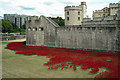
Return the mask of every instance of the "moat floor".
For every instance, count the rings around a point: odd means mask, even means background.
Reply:
[[[95,72],[94,74],[89,72],[93,68],[85,69],[86,70],[82,69],[81,70],[81,66],[76,66],[77,70],[73,70],[73,68],[65,69],[61,70],[60,68],[56,70],[54,69],[48,69],[48,66],[47,66],[43,64],[48,62],[50,58],[45,56],[30,55],[16,54],[15,53],[17,52],[12,50],[6,49],[5,48],[9,42],[2,42],[2,77],[5,78],[93,78],[100,73],[105,71],[108,69],[104,67],[99,68],[99,70],[96,74]]]

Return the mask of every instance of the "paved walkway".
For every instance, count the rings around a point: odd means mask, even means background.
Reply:
[[[13,40],[4,41],[0,41],[1,42],[17,42],[26,41],[26,37],[25,39],[21,39]]]

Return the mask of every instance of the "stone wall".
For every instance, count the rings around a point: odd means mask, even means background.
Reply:
[[[110,3],[109,8],[110,6],[110,15],[115,15],[119,9],[119,7],[120,3]]]
[[[118,32],[116,27],[105,27],[107,28],[103,27],[85,27],[79,26],[81,27],[67,27],[57,28],[57,42],[56,42],[59,48],[60,47],[70,48],[85,49],[90,49],[105,50],[111,50],[113,51],[116,50],[114,51],[118,50],[118,41],[119,43],[118,38]]]
[[[91,21],[93,20],[90,21],[82,22],[82,26],[85,27],[118,27],[120,24],[120,20],[115,21],[117,20],[108,20],[104,21],[106,20],[102,21],[104,20],[98,21]]]
[[[27,24],[26,28],[27,27],[26,31],[27,33],[26,32],[27,38],[27,45],[32,45],[37,46],[41,45],[40,46],[42,45],[47,46],[55,46],[56,34],[56,28],[54,28],[59,26],[59,25],[49,18],[42,16],[41,16],[39,20],[35,18],[34,17],[34,15],[32,18],[29,19],[31,20],[26,21],[26,26]],[[32,21],[31,19],[35,19]],[[32,29],[36,28],[35,29],[35,30]]]
[[[118,38],[118,42],[117,40],[118,48],[119,52],[120,50],[120,24],[118,30],[117,28],[118,32],[118,36],[117,34]]]
[[[106,50],[116,51],[120,50],[120,22],[119,20],[115,20],[97,21],[89,21],[91,20],[84,21],[82,26],[67,26],[61,27],[53,21],[51,19],[44,17],[46,16],[41,16],[39,20],[31,21],[27,21],[27,30],[26,28],[27,34],[27,45],[34,45],[39,46],[44,45],[42,46],[57,47],[67,48],[84,49],[89,49]],[[43,30],[38,30],[41,28],[43,28]],[[34,29],[35,27],[35,31]]]
[[[38,19],[36,19],[36,18],[34,19],[34,18],[32,18],[33,20],[28,20],[28,21],[26,21],[26,34],[27,36],[26,36],[26,44],[29,44],[29,45],[37,45],[38,44],[38,45],[41,44],[42,45],[44,44],[44,38],[43,38],[44,32],[39,30],[39,27],[40,27],[40,23]],[[39,35],[40,34],[40,35]],[[39,44],[38,43],[39,43]]]
[[[11,40],[22,39],[26,38],[26,35],[20,35],[12,36],[14,35],[10,36],[2,36],[2,41]]]
[[[43,16],[40,17],[41,22],[40,23],[42,27],[43,25],[44,29],[44,45],[47,46],[55,46],[56,37],[57,35],[56,36],[57,30],[56,32],[56,27],[58,27],[60,26],[51,19]]]

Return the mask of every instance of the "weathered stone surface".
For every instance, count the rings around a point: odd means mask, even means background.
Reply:
[[[26,30],[27,34],[26,33],[27,39],[26,44],[28,45],[39,46],[41,45],[55,47],[60,47],[82,49],[90,49],[107,50],[113,50],[117,51],[120,50],[120,21],[118,20],[94,21],[84,21],[81,26],[67,26],[61,27],[53,21],[51,19],[44,17],[46,16],[42,16],[38,19],[39,18],[32,18],[35,20],[29,20],[26,22],[27,26]]]

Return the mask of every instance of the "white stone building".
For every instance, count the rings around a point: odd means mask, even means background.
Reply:
[[[103,17],[110,16],[110,9],[107,7],[104,8],[100,10],[97,10],[93,11],[93,18]]]
[[[110,3],[109,6],[109,8],[106,7],[100,10],[97,10],[93,11],[93,18],[105,17],[112,16],[116,15],[119,9],[120,5],[120,3]]]

